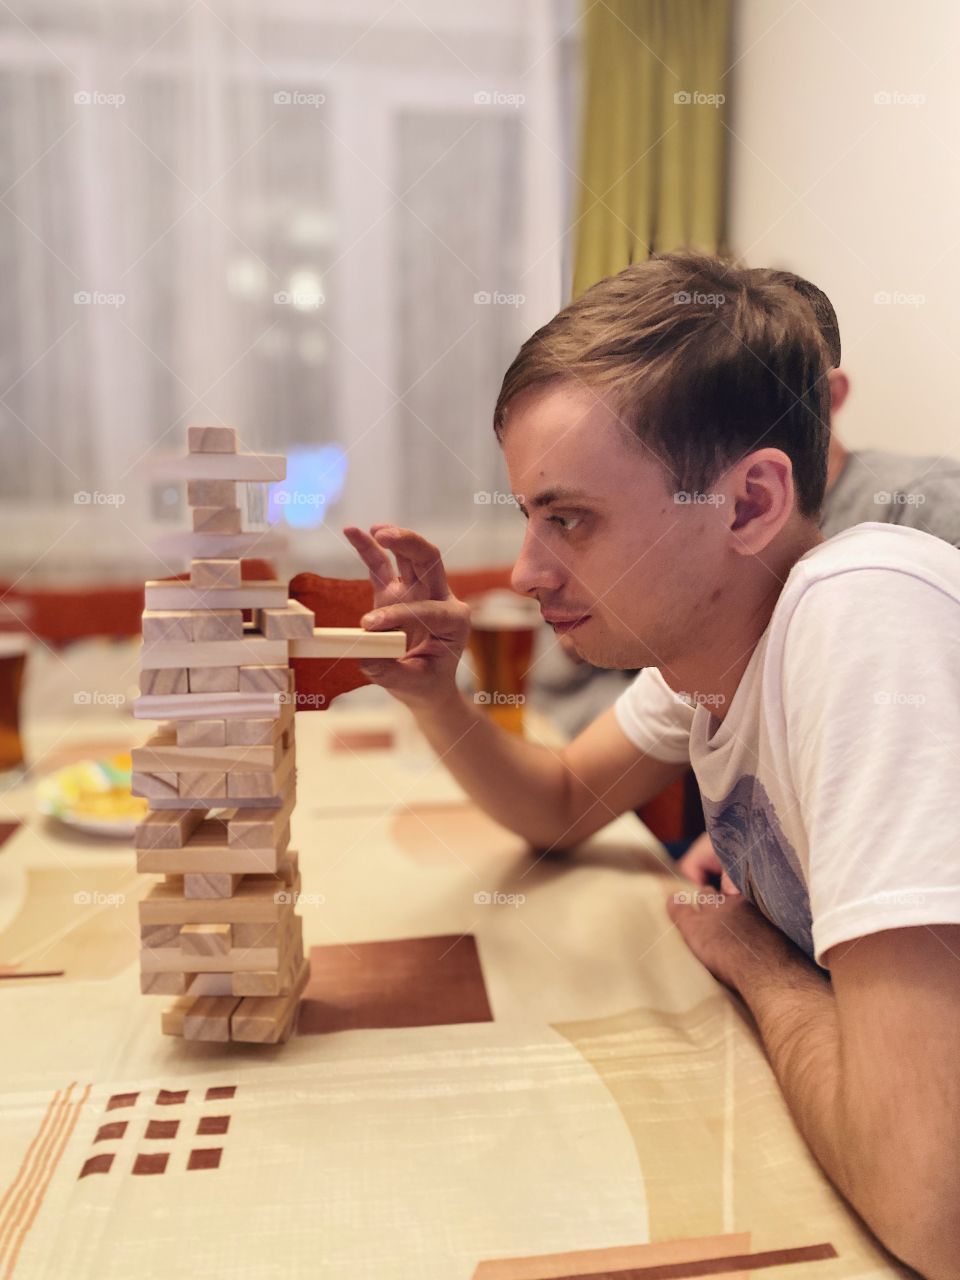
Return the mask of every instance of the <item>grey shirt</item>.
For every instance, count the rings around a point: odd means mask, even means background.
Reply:
[[[874,522],[904,525],[926,532],[960,547],[960,461],[942,457],[917,457],[874,450],[862,450],[850,454],[835,484],[825,499],[820,531],[828,538],[859,523]]]

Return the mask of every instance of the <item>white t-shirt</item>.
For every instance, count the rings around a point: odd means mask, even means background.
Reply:
[[[812,549],[794,566],[722,723],[702,704],[693,707],[678,699],[655,668],[644,669],[616,703],[617,720],[629,739],[643,752],[667,761],[690,761],[703,795],[707,827],[722,863],[736,886],[777,926],[819,963],[833,945],[890,928],[960,922],[960,551],[927,534],[905,527],[868,523],[857,526]]]

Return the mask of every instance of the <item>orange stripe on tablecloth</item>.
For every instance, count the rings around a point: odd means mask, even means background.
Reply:
[[[78,1121],[81,1112],[89,1096],[92,1086],[87,1084],[81,1097],[73,1104],[61,1139],[52,1158],[47,1161],[46,1175],[37,1187],[32,1207],[21,1227],[12,1252],[3,1280],[11,1280],[21,1249],[41,1207],[47,1191]]]
[[[9,1185],[0,1203],[0,1236],[2,1232],[4,1211],[11,1197],[14,1193],[35,1148],[41,1137],[53,1110],[60,1099],[60,1090],[57,1090],[48,1104],[47,1109],[35,1134],[24,1156],[19,1169],[14,1179]]]
[[[0,1219],[0,1263],[4,1259],[8,1240],[20,1211],[20,1207],[37,1173],[38,1168],[42,1168],[47,1158],[47,1153],[65,1107],[76,1082],[72,1082],[65,1091],[55,1094],[23,1161],[17,1176],[4,1199],[5,1211]]]

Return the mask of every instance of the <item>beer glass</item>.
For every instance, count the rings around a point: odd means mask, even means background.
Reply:
[[[475,702],[497,723],[510,732],[523,735],[523,710],[526,699],[527,676],[532,660],[535,634],[542,621],[537,602],[507,590],[496,590],[470,599],[471,629],[469,644],[476,680]]]

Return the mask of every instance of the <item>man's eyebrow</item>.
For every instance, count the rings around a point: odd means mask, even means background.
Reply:
[[[589,496],[586,491],[556,487],[543,491],[524,503],[525,507],[538,509],[557,503],[569,503],[590,501]]]

